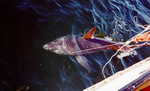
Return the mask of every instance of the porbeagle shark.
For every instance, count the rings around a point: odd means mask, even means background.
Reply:
[[[48,50],[57,54],[68,55],[80,55],[93,53],[98,52],[102,50],[117,50],[125,43],[121,42],[116,42],[102,38],[96,37],[94,35],[96,31],[96,27],[94,27],[88,31],[83,37],[74,35],[69,35],[61,37],[44,45],[43,48],[46,50]],[[130,48],[127,47],[125,47],[120,50],[122,51],[124,51]]]
[[[81,37],[82,36],[70,35],[64,36],[57,39],[48,43],[43,46],[44,49],[55,53],[57,54],[64,55],[70,55],[75,56],[79,64],[80,64],[89,71],[91,71],[91,68],[89,64],[88,59],[84,56],[82,55],[86,55],[97,52],[104,50],[115,50],[115,51],[119,49],[121,50],[119,51],[125,51],[129,50],[134,47],[137,47],[135,46],[123,46],[124,44],[124,42],[117,42],[109,40],[103,38],[95,37],[94,35],[96,31],[96,27],[94,27],[90,29],[85,35]]]

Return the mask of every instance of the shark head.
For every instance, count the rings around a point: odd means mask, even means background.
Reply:
[[[66,49],[64,43],[65,45],[65,40],[64,42],[65,37],[60,37],[62,38],[59,38],[53,41],[49,42],[43,46],[44,49],[52,52],[58,54],[62,55],[66,55],[66,50],[65,52]]]

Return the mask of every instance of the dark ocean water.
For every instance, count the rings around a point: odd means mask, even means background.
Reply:
[[[95,26],[98,28],[98,32],[102,33],[106,36],[112,37],[116,41],[125,41],[143,30],[143,29],[136,25],[139,24],[150,24],[150,0],[19,0],[9,1],[1,1],[1,15],[2,15],[0,23],[1,25],[0,37],[1,41],[0,66],[1,75],[0,76],[0,91],[65,91],[80,91],[103,79],[104,79],[101,73],[101,70],[103,66],[115,52],[113,51],[103,51],[98,53],[85,56],[93,67],[93,73],[87,73],[85,69],[80,66],[73,57],[57,55],[47,51],[43,50],[42,47],[44,44],[57,38],[69,34],[74,34],[78,35],[83,34],[89,29]],[[150,56],[150,48],[146,47],[141,48],[137,49],[138,55],[134,56],[129,56],[125,58],[122,61],[116,57],[112,59],[112,61],[106,68],[106,76],[109,76],[120,70],[122,70],[127,67],[149,56]],[[109,70],[111,66],[113,69]],[[121,62],[124,61],[124,63]]]

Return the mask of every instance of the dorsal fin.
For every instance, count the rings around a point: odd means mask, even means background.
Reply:
[[[94,27],[90,29],[83,37],[85,39],[89,39],[93,38],[96,31],[96,27]]]

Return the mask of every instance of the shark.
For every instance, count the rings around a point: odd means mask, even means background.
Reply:
[[[88,72],[91,72],[92,70],[92,68],[89,62],[89,60],[83,55],[86,55],[98,52],[104,50],[115,50],[115,51],[121,48],[121,51],[125,51],[129,49],[130,49],[130,48],[126,46],[122,48],[120,47],[122,47],[124,43],[122,42],[115,42],[111,40],[103,39],[105,38],[100,38],[95,36],[96,31],[96,27],[94,27],[90,29],[86,34],[82,36],[72,35],[67,35],[56,39],[47,43],[43,46],[44,49],[60,55],[68,55],[75,56],[75,59],[76,57],[78,63],[84,68],[87,69]]]
[[[42,47],[46,50],[53,52],[57,54],[64,55],[71,55],[75,56],[80,55],[89,54],[97,52],[104,50],[116,50],[120,49],[123,44],[125,43],[121,42],[116,42],[102,38],[96,37],[94,35],[96,31],[96,27],[94,27],[90,29],[85,35],[81,37],[82,36],[71,35],[67,35],[59,38],[53,41],[47,43]],[[124,51],[130,48],[126,46],[122,48],[121,51]]]
[[[68,55],[75,56],[75,59],[76,57],[78,63],[83,67],[89,71],[87,72],[91,72],[92,70],[92,68],[89,62],[89,60],[84,56],[87,55],[101,51],[107,50],[111,50],[116,51],[119,49],[121,51],[125,52],[131,50],[133,48],[141,46],[143,46],[146,44],[138,45],[128,45],[124,46],[125,43],[123,42],[118,42],[110,40],[104,38],[100,38],[95,36],[96,31],[96,27],[94,27],[90,29],[86,34],[82,36],[72,35],[67,35],[56,39],[47,43],[43,46],[44,49],[60,55]],[[134,41],[132,42],[140,42],[144,40],[144,41],[148,41],[149,40],[149,36],[145,40],[145,36],[143,35],[141,35],[132,40]],[[149,32],[144,35],[148,35],[150,34]]]

